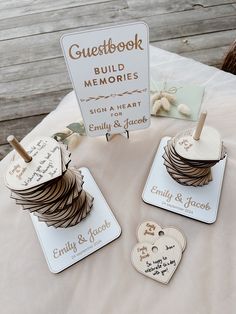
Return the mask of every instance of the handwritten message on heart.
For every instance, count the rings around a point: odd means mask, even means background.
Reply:
[[[32,142],[30,146],[25,149],[32,158],[31,162],[27,163],[20,157],[14,160],[10,165],[6,172],[5,178],[6,184],[10,189],[15,190],[22,190],[29,189],[33,187],[41,184],[60,176],[62,172],[61,153],[59,144],[54,139],[46,137],[41,137]]]
[[[182,251],[184,251],[186,246],[186,239],[182,231],[181,231],[175,227],[168,227],[162,228],[160,225],[153,221],[147,221],[140,224],[140,225],[137,230],[137,237],[139,242],[147,242],[153,244],[156,240],[162,236],[166,235],[171,237],[175,239],[180,245],[182,249]]]
[[[182,157],[191,160],[219,160],[221,156],[222,148],[222,143],[221,138],[219,132],[215,129],[211,127],[205,126],[202,131],[201,135],[201,139],[197,142],[193,137],[194,129],[186,130],[177,134],[174,140],[174,146],[177,153]]]
[[[158,281],[162,283],[167,284],[170,280],[176,269],[177,268],[182,256],[182,250],[179,244],[176,240],[172,238],[167,236],[163,236],[154,242],[154,244],[146,243],[145,242],[136,244],[132,252],[131,259],[132,257],[132,262],[137,271],[143,274],[148,277]]]
[[[149,220],[140,224],[137,229],[137,238],[139,242],[135,245],[132,251],[131,256],[132,263],[137,271],[150,278],[165,284],[169,282],[178,266],[181,260],[184,251],[186,247],[186,238],[182,231],[181,231],[175,227],[162,227],[154,221]]]

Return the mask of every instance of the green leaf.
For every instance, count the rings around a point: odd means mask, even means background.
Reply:
[[[65,140],[68,136],[68,134],[60,132],[53,134],[52,136],[55,140],[60,141],[61,141]]]
[[[67,128],[74,132],[75,133],[77,133],[81,135],[85,135],[86,134],[83,122],[78,122],[76,123],[72,123],[67,126]]]
[[[64,143],[62,144],[68,145],[69,143],[68,139],[64,139],[62,142]]]

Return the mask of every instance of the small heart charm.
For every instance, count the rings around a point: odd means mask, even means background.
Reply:
[[[20,157],[13,161],[10,165],[6,172],[5,179],[6,185],[12,190],[26,190],[56,178],[62,174],[62,167],[61,152],[59,143],[53,139],[49,137],[41,137],[36,140],[29,145],[30,146],[25,149],[32,158],[31,162],[27,163]]]
[[[159,238],[163,236],[168,236],[174,238],[180,245],[182,249],[182,251],[184,251],[186,246],[186,239],[183,233],[178,229],[174,227],[167,227],[163,228],[155,222],[151,221],[146,221],[139,225],[138,229],[137,230],[137,238],[139,242],[147,242],[152,244]]]
[[[182,256],[182,250],[178,242],[173,238],[167,236],[163,236],[158,239],[153,244],[145,242],[136,244],[132,252],[131,256],[132,262],[137,271],[150,278],[165,284],[169,282],[174,273],[177,268]]]
[[[194,160],[200,160],[207,161],[220,160],[222,152],[222,143],[221,138],[219,133],[216,129],[207,126],[202,129],[201,136],[199,140],[194,140],[193,135],[195,129],[186,130],[176,135],[174,139],[174,147],[178,155],[185,159]]]

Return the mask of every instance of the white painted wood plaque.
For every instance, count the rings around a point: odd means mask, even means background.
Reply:
[[[91,136],[98,136],[108,134],[114,134],[146,128],[150,125],[149,68],[149,37],[148,26],[143,22],[132,23],[91,30],[63,35],[61,39],[61,45],[72,83],[77,96],[78,101],[83,118],[87,134]]]
[[[220,198],[226,162],[227,156],[222,160],[219,161],[216,165],[212,167],[212,174],[213,180],[206,185],[197,187],[191,186],[185,186],[178,183],[169,175],[163,162],[164,147],[166,146],[167,142],[170,138],[165,136],[161,141],[155,157],[143,192],[142,197],[145,202],[172,212],[207,223],[213,223],[216,221]]]
[[[95,182],[91,174],[87,168],[80,168],[81,172],[84,177],[84,189],[90,193],[94,198],[93,208],[86,218],[76,225],[68,228],[59,228],[49,227],[43,222],[39,222],[36,216],[30,214],[43,251],[50,271],[54,273],[58,273],[91,254],[109,243],[119,237],[121,233],[121,229],[109,206]]]

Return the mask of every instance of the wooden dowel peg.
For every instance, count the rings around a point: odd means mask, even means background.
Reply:
[[[207,114],[207,112],[205,111],[203,112],[201,112],[200,118],[199,118],[197,126],[193,136],[194,140],[198,141],[200,138],[201,134],[205,121]]]
[[[24,160],[24,161],[28,163],[29,162],[33,159],[32,158],[26,151],[23,147],[13,135],[9,135],[11,136],[8,136],[7,140],[9,143],[17,152]]]

